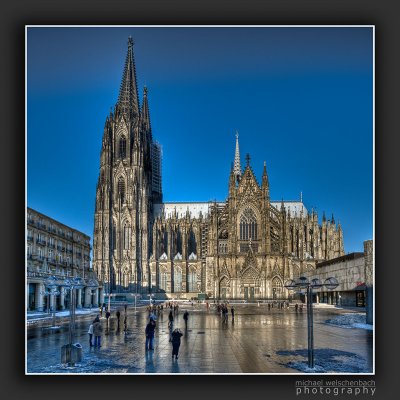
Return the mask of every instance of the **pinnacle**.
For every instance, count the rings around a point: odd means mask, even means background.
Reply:
[[[235,152],[234,165],[233,169],[235,177],[236,177],[237,181],[239,181],[241,176],[240,154],[239,147],[239,135],[237,131],[236,132],[236,145]]]
[[[123,74],[118,101],[118,105],[123,113],[129,116],[139,116],[139,103],[137,87],[135,65],[134,61],[133,46],[133,41],[131,37],[129,37],[128,42],[128,48]]]

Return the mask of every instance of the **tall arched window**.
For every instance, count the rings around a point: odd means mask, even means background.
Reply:
[[[197,278],[196,271],[194,268],[190,268],[188,274],[188,292],[196,292],[197,290]]]
[[[123,239],[124,237],[123,246],[124,250],[129,250],[130,246],[130,229],[131,231],[129,224],[125,224],[123,230]]]
[[[195,235],[193,231],[194,230],[190,230],[188,244],[188,252],[189,256],[191,253],[197,254],[196,243]]]
[[[118,181],[118,197],[120,200],[122,205],[125,201],[125,185],[124,181],[122,177],[120,177]]]
[[[167,281],[168,277],[167,276],[167,272],[165,271],[161,271],[160,274],[160,279],[159,286],[161,290],[166,291],[167,291]]]
[[[252,241],[257,239],[257,220],[255,215],[252,209],[250,208],[246,208],[248,209],[245,209],[240,218],[240,230],[239,234],[240,240],[249,240],[251,237]]]
[[[179,229],[176,234],[176,251],[182,254],[182,235]]]
[[[122,136],[119,141],[119,158],[122,159],[126,158],[126,140],[124,136]]]
[[[174,272],[174,292],[177,293],[181,292],[182,290],[182,271],[180,267],[175,267]]]

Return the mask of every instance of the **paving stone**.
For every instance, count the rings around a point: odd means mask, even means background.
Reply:
[[[138,311],[136,315],[130,309],[128,313],[128,333],[109,329],[102,339],[101,349],[88,347],[87,329],[93,316],[77,319],[76,340],[83,345],[83,361],[73,369],[60,365],[61,346],[68,341],[68,325],[63,325],[59,331],[49,333],[35,327],[29,328],[27,347],[27,373],[131,373],[177,373],[300,373],[292,364],[298,361],[306,362],[304,355],[307,348],[307,312],[300,313],[290,310],[269,311],[264,307],[244,305],[236,307],[236,314],[234,323],[230,320],[225,324],[217,314],[200,310],[190,314],[187,332],[179,315],[175,320],[174,328],[180,327],[183,333],[178,360],[171,360],[172,346],[169,340],[167,312],[158,317],[155,339],[155,350],[146,352],[144,332],[148,317],[146,312]],[[368,372],[372,372],[373,357],[372,352],[373,332],[360,329],[345,329],[324,323],[324,321],[344,312],[336,309],[315,310],[314,342],[316,351],[321,348],[320,356],[336,354],[348,359],[353,355],[355,360]],[[332,368],[340,368],[340,358]]]

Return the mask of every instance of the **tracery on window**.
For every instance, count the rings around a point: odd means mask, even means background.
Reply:
[[[242,214],[240,218],[239,233],[240,240],[250,240],[248,239],[257,240],[257,228],[258,230],[257,220],[253,210],[250,208],[246,208]]]
[[[122,205],[125,201],[125,183],[122,177],[120,177],[118,181],[118,197]]]
[[[126,158],[126,140],[124,136],[122,136],[119,141],[119,158],[122,159]]]

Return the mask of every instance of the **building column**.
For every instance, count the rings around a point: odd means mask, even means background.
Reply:
[[[44,303],[44,295],[40,293],[43,292],[44,292],[44,286],[42,283],[38,283],[36,284],[35,297],[35,302],[36,310],[39,311],[43,311]]]
[[[93,305],[94,307],[98,307],[99,303],[99,290],[97,287],[94,291],[93,300]]]
[[[82,294],[82,289],[77,289],[76,292],[76,308],[80,309],[81,308],[82,308],[81,296]]]
[[[60,298],[60,310],[64,310],[65,308],[65,288],[63,287],[59,287],[60,295],[59,294]]]
[[[91,297],[92,292],[90,288],[88,287],[86,287],[85,290],[85,294],[84,307],[86,308],[90,307],[91,303]]]
[[[51,295],[49,296],[50,306],[50,311],[55,311],[56,307],[56,297],[55,295]]]
[[[316,296],[316,304],[319,304],[319,294],[317,291]]]

